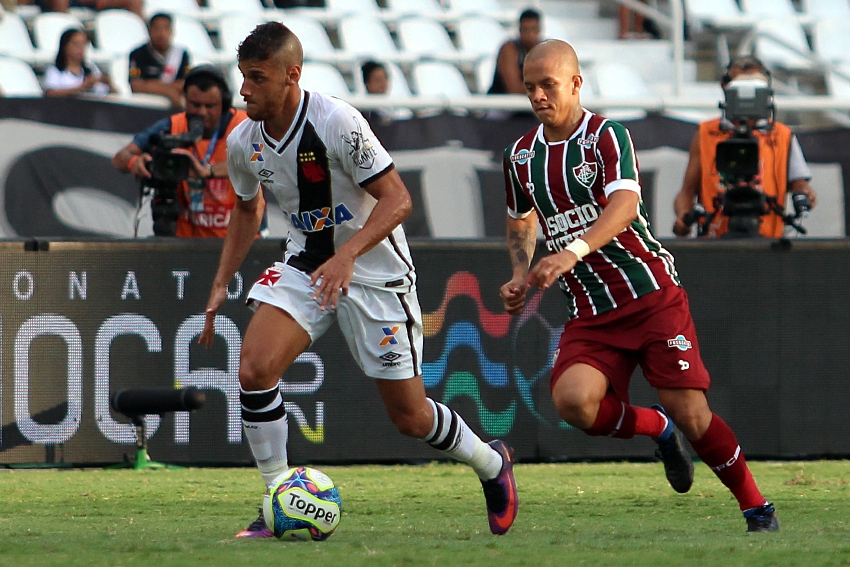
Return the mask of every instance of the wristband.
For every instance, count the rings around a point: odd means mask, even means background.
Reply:
[[[590,253],[590,248],[588,244],[582,238],[577,238],[567,245],[565,249],[570,251],[576,255],[579,260],[580,260],[585,256]]]
[[[134,163],[139,159],[140,155],[133,155],[130,159],[128,163],[128,171],[132,172],[132,168]]]

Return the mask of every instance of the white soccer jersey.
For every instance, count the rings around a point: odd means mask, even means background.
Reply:
[[[288,238],[284,262],[309,274],[334,254],[337,249],[363,227],[377,201],[362,188],[393,169],[394,165],[390,156],[377,139],[360,112],[341,100],[317,93],[302,90],[300,105],[292,124],[282,140],[274,140],[265,131],[262,122],[246,120],[234,129],[227,139],[229,176],[237,194],[247,200],[256,196],[260,184],[274,195],[288,222]],[[415,273],[403,228],[399,224],[388,237],[355,261],[353,281],[366,285],[398,291],[409,289],[415,282]]]

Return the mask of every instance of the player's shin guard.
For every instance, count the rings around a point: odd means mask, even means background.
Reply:
[[[594,436],[608,436],[618,438],[629,439],[636,435],[643,435],[654,437],[661,435],[667,424],[667,418],[657,410],[630,405],[622,401],[613,394],[609,393],[602,400],[595,420],[591,428],[585,430],[586,434]]]
[[[487,444],[482,441],[469,427],[460,415],[445,405],[430,398],[427,398],[432,407],[434,415],[434,421],[431,431],[423,440],[430,445],[457,460],[469,464],[483,481],[495,478],[500,472],[503,460],[500,454]]]
[[[709,466],[723,484],[728,487],[737,500],[742,510],[756,508],[765,504],[766,500],[761,494],[752,476],[734,433],[728,425],[714,413],[706,433],[700,439],[691,443],[698,456]]]
[[[271,389],[262,391],[246,391],[240,388],[243,428],[259,470],[267,487],[271,485],[274,479],[288,469],[287,449],[288,433],[288,421],[278,385]]]

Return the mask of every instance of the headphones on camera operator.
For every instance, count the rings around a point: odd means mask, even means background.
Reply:
[[[151,179],[143,182],[141,190],[144,195],[146,187],[153,190],[153,198],[151,203],[154,235],[159,236],[173,236],[176,232],[176,225],[180,212],[177,197],[178,183],[188,180],[193,161],[188,156],[172,153],[173,148],[192,148],[205,131],[203,117],[186,113],[187,132],[172,134],[164,132],[151,138],[154,145],[150,167]],[[205,165],[209,162],[216,146],[233,116],[230,111],[232,107],[232,93],[222,72],[215,66],[208,64],[202,64],[193,68],[185,75],[183,88],[184,96],[188,95],[189,87],[194,86],[205,92],[214,86],[219,88],[222,98],[222,111],[218,126],[212,134],[206,155],[201,161]]]

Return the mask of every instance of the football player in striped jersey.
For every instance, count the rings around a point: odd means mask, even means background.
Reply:
[[[337,320],[357,365],[374,381],[391,420],[401,433],[422,440],[453,459],[469,464],[482,482],[491,532],[500,535],[509,531],[517,512],[518,502],[512,467],[512,450],[500,439],[485,444],[453,409],[426,396],[421,371],[423,338],[421,312],[416,293],[416,275],[401,223],[411,211],[411,198],[391,159],[360,113],[342,100],[299,88],[304,53],[299,39],[282,23],[271,22],[257,26],[238,48],[238,64],[244,78],[240,92],[246,102],[248,118],[228,136],[228,171],[238,198],[232,214],[206,312],[206,321],[199,342],[209,347],[214,338],[216,315],[226,297],[227,287],[251,247],[260,224],[264,200],[261,186],[274,195],[289,225],[284,258],[266,270],[247,295],[255,310],[242,341],[239,375],[244,432],[267,488],[289,468],[287,453],[288,423],[278,381],[291,364]],[[272,537],[261,510],[260,516],[236,537]],[[353,381],[347,388],[359,391],[360,385]]]
[[[564,421],[588,434],[628,438],[641,434],[655,439],[670,485],[680,494],[689,491],[693,481],[693,464],[676,427],[684,433],[698,455],[733,493],[746,519],[749,531],[774,531],[779,528],[773,507],[758,490],[732,429],[710,409],[705,395],[711,380],[702,360],[687,298],[676,273],[673,257],[652,234],[642,199],[637,157],[627,128],[583,108],[579,99],[583,80],[574,48],[561,40],[549,40],[533,48],[525,60],[524,82],[531,105],[541,124],[506,148],[504,159],[508,216],[507,236],[512,264],[512,277],[499,291],[505,307],[510,314],[520,313],[530,286],[546,289],[557,282],[567,298],[570,315],[556,352],[550,387],[553,401]],[[662,405],[646,408],[629,405],[629,379],[639,363],[649,383],[656,388]],[[538,221],[550,253],[532,266]]]

